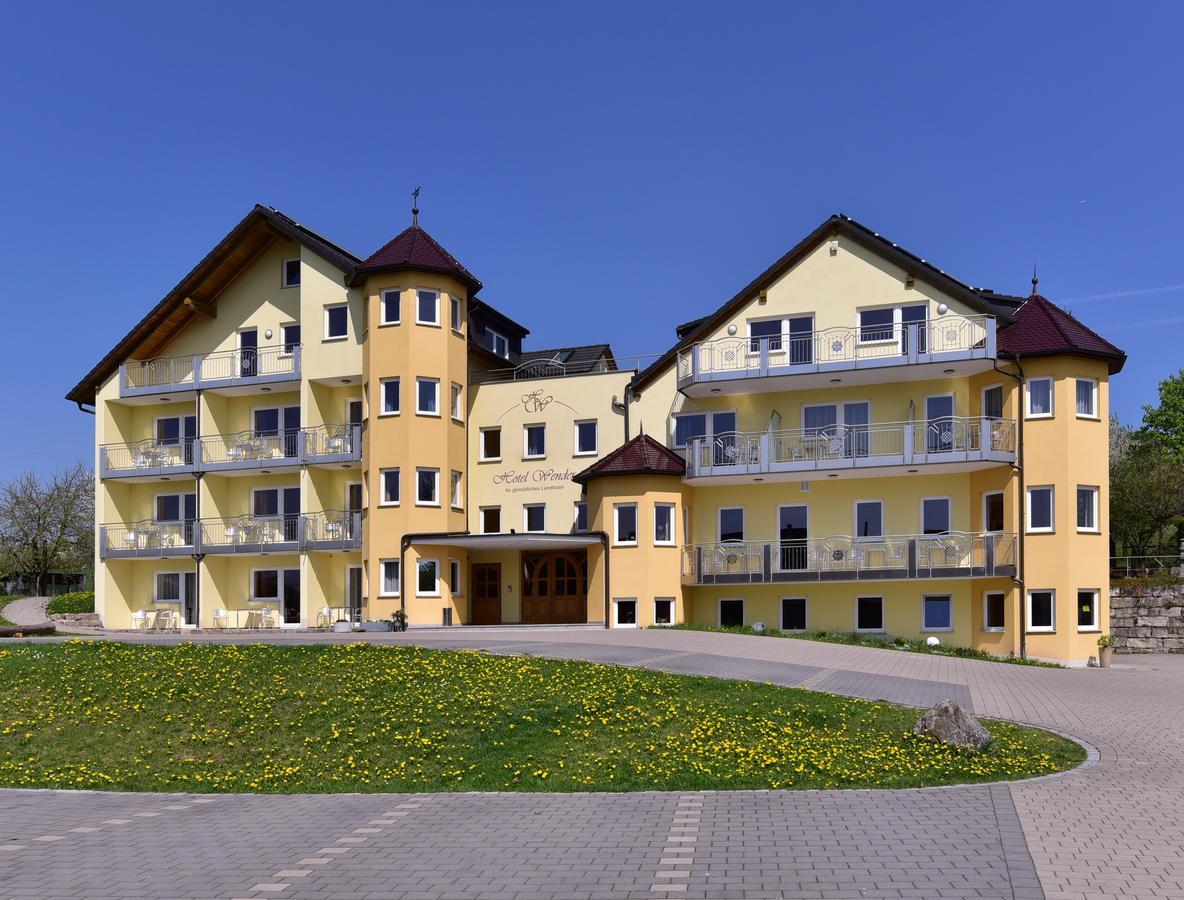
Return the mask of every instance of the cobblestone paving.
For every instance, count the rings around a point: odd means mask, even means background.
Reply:
[[[1024,783],[905,791],[726,792],[546,795],[530,794],[215,796],[0,791],[0,897],[288,898],[507,897],[1184,897],[1184,657],[1120,657],[1112,670],[1050,670],[790,640],[687,632],[506,629],[502,631],[437,631],[371,636],[374,640],[586,659],[780,683],[920,705],[947,695],[971,704],[978,714],[1031,722],[1078,735],[1097,748],[1097,762],[1076,773]],[[326,640],[325,636],[286,634],[267,639],[295,643]],[[138,640],[174,642],[175,637],[137,636]]]

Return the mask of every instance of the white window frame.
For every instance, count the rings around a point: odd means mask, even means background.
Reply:
[[[523,423],[523,430],[522,457],[523,461],[530,460],[539,460],[546,459],[547,453],[547,436],[545,423]],[[532,455],[528,453],[529,437],[529,430],[532,428],[541,428],[543,431],[543,453],[538,455]]]
[[[451,470],[450,475],[451,508],[457,510],[463,510],[463,492],[462,488],[463,480],[463,473],[458,470]]]
[[[994,383],[983,387],[980,389],[980,398],[979,415],[982,419],[987,417],[985,400],[987,392],[996,389],[1000,389],[1001,399],[1001,417],[1006,408],[1007,396],[1002,383]]]
[[[462,404],[463,386],[457,383],[451,383],[450,388],[450,415],[453,421],[458,422],[463,422],[463,408]]]
[[[440,291],[429,288],[415,288],[415,324],[431,327],[441,327],[440,316]],[[429,293],[434,295],[434,321],[423,320],[420,316],[421,310],[421,293]]]
[[[458,295],[450,294],[450,308],[451,328],[454,333],[459,334],[463,334],[462,300]]]
[[[510,343],[508,337],[495,329],[486,326],[485,331],[489,344],[486,348],[492,353],[500,358],[509,359],[510,353]],[[499,341],[504,345],[504,352],[499,351],[497,348]]]
[[[415,563],[415,597],[441,597],[440,580],[440,567],[438,558],[418,557]],[[425,592],[420,589],[420,566],[424,563],[432,563],[434,567],[434,572],[435,576],[434,581],[435,587],[431,591]]]
[[[1074,496],[1075,502],[1074,506],[1075,518],[1077,525],[1076,529],[1078,533],[1091,534],[1101,534],[1099,517],[1100,507],[1100,487],[1095,485],[1077,485]],[[1094,525],[1087,527],[1081,526],[1078,516],[1078,494],[1085,489],[1092,493],[1092,508],[1091,513]]]
[[[953,510],[952,497],[948,496],[933,496],[929,497],[921,497],[919,504],[919,527],[918,534],[922,536],[927,536],[925,529],[925,503],[931,501],[945,501],[947,512],[947,530],[944,532],[934,532],[928,534],[933,536],[952,533],[955,530],[953,526]]]
[[[323,305],[323,342],[331,342],[346,341],[349,337],[349,326],[348,303],[333,303]],[[330,334],[330,311],[344,307],[346,311],[346,326],[344,334],[335,336]]]
[[[655,546],[677,546],[676,521],[675,510],[676,506],[673,502],[654,502],[654,525],[653,538]],[[669,528],[670,538],[667,540],[658,540],[658,510],[663,509],[668,510],[669,520]]]
[[[501,432],[502,430],[500,426],[493,426],[479,428],[479,433],[478,462],[499,462],[502,460],[501,449]],[[495,457],[485,455],[485,433],[496,432],[499,436],[499,454]]]
[[[982,532],[990,534],[1001,534],[1006,532],[1006,500],[1004,491],[987,491],[982,493]],[[1004,506],[1004,528],[998,531],[993,531],[988,528],[989,517],[988,512],[989,505],[987,499],[993,496],[998,496],[1003,500]]]
[[[638,598],[634,597],[615,597],[613,600],[613,628],[634,629],[639,628],[638,617],[639,607]],[[625,624],[620,623],[619,618],[619,605],[623,603],[632,603],[634,611],[634,622]]]
[[[302,270],[298,270],[298,277],[296,282],[290,282],[288,278],[288,264],[294,262],[299,265],[301,261],[299,257],[287,258],[281,260],[281,288],[286,289],[301,286],[302,277]]]
[[[904,330],[902,314],[903,307],[928,306],[924,302],[890,305],[883,304],[857,308],[855,312],[855,325],[857,345],[876,346],[901,345]],[[892,337],[866,340],[863,337],[862,313],[867,312],[878,311],[890,308],[893,314],[891,323]],[[924,324],[928,324],[930,311],[928,309]]]
[[[177,570],[158,570],[153,573],[153,604],[183,605],[186,598],[184,572]],[[162,598],[160,591],[160,580],[162,576],[178,576],[178,599]]]
[[[379,379],[379,401],[380,409],[379,418],[399,416],[401,413],[401,379],[398,375]],[[393,410],[388,410],[387,405],[386,386],[392,383],[396,385],[395,397],[397,408]]]
[[[884,499],[868,498],[854,500],[852,510],[853,517],[852,522],[852,535],[856,541],[871,541],[882,540],[887,532],[885,503]],[[880,524],[881,530],[878,535],[858,535],[858,509],[860,504],[877,504],[880,509]]]
[[[716,627],[725,627],[722,623],[722,604],[725,602],[739,602],[741,605],[741,623],[739,627],[743,627],[747,619],[747,606],[745,598],[741,597],[719,597],[716,601]],[[730,628],[735,626],[726,626]]]
[[[867,634],[881,634],[886,633],[886,605],[883,595],[857,595],[854,599],[854,614],[853,629],[856,633]],[[861,600],[876,600],[880,601],[881,619],[880,627],[872,629],[861,628],[859,625],[859,604]]]
[[[613,539],[613,546],[630,547],[637,547],[641,527],[639,515],[639,504],[635,502],[613,504],[613,522],[614,526]],[[634,512],[634,539],[630,541],[623,541],[619,538],[621,534],[620,521],[620,511],[625,508],[632,508]]]
[[[742,506],[729,505],[725,506],[717,507],[715,542],[719,544],[737,544],[745,542],[747,534],[747,522],[746,507]],[[725,511],[730,511],[738,509],[741,513],[741,537],[739,541],[724,541],[722,534],[722,516]]]
[[[279,328],[280,336],[280,345],[281,349],[279,356],[285,358],[289,358],[293,356],[293,352],[288,352],[287,348],[291,345],[293,347],[300,346],[301,341],[289,342],[286,333],[289,328],[301,328],[301,322],[286,322],[280,324]]]
[[[282,603],[283,595],[283,568],[275,566],[264,566],[250,569],[250,593],[249,602],[256,603]],[[276,572],[276,595],[272,597],[258,597],[255,592],[256,586],[255,577],[258,572]]]
[[[523,504],[523,533],[546,533],[546,503],[532,503],[530,504]],[[533,529],[529,527],[529,511],[538,509],[542,511],[543,521],[543,527],[540,529]]]
[[[580,526],[580,513],[582,508],[584,512],[584,531],[588,530],[587,505],[586,501],[581,500],[574,502],[574,510],[573,529],[578,532],[581,531]]]
[[[999,633],[1006,631],[1007,607],[1007,593],[1004,591],[993,590],[989,591],[984,591],[982,595],[982,632]],[[988,625],[989,598],[993,596],[998,596],[1003,598],[1004,619],[1004,625],[992,626]]]
[[[803,633],[809,630],[809,604],[808,597],[803,595],[787,595],[778,598],[778,621],[779,630],[794,633]],[[786,627],[784,616],[784,600],[801,600],[803,604],[806,620],[805,627],[801,629],[790,629]]]
[[[921,633],[951,633],[955,630],[954,623],[954,594],[948,593],[927,593],[922,595],[921,600]],[[944,628],[935,628],[927,627],[925,622],[926,602],[930,599],[940,599],[942,598],[947,599],[949,606],[949,626]]]
[[[479,507],[478,514],[479,515],[478,522],[481,534],[501,534],[501,516],[502,508],[499,504],[498,506],[483,506]],[[491,512],[496,510],[499,520],[498,524],[500,528],[496,531],[487,531],[485,517],[487,512]]]
[[[705,433],[702,437],[706,439],[712,439],[717,433],[715,429],[715,415],[731,415],[735,417],[736,431],[739,432],[740,420],[738,412],[735,408],[727,409],[701,410],[690,410],[670,415],[670,446],[675,449],[686,449],[687,443],[677,444],[677,419],[693,416],[703,416],[705,420]],[[733,432],[719,432],[719,434],[731,433]]]
[[[1037,420],[1055,418],[1055,378],[1051,376],[1041,376],[1027,379],[1025,383],[1025,391],[1024,418]],[[1049,413],[1032,413],[1032,396],[1031,389],[1032,385],[1039,382],[1047,382],[1049,386]]]
[[[597,455],[599,443],[598,438],[598,419],[584,419],[573,422],[573,445],[574,449],[573,456],[580,457]],[[590,450],[580,450],[580,425],[592,425],[593,433],[593,448]]]
[[[379,298],[379,326],[397,325],[401,324],[401,302],[402,288],[394,287],[381,290]],[[388,318],[388,297],[393,295],[395,318]]]
[[[400,505],[402,492],[400,468],[398,467],[379,468],[379,507],[395,507]],[[390,473],[394,473],[400,499],[392,501],[387,500],[386,481],[386,476]]]
[[[379,586],[378,597],[396,597],[400,596],[401,590],[401,581],[400,560],[397,558],[384,558],[379,560]],[[393,592],[386,590],[387,574],[386,567],[392,564],[396,567],[396,576],[395,581],[396,587]]]
[[[449,557],[449,584],[451,597],[463,597],[462,568],[461,561],[455,558]]]
[[[1025,606],[1025,626],[1027,633],[1056,633],[1056,589],[1048,589],[1030,589],[1026,591]],[[1032,626],[1032,595],[1048,593],[1051,597],[1051,624],[1047,626]]]
[[[440,469],[432,467],[416,467],[415,496],[415,506],[422,507],[441,507],[440,486]],[[422,501],[420,498],[420,475],[424,473],[429,473],[433,475],[433,482],[434,486],[433,491],[434,501]]]
[[[655,597],[653,601],[653,623],[655,627],[668,627],[676,624],[677,601],[675,597],[666,596],[664,597]],[[658,620],[657,610],[658,604],[667,601],[670,605],[670,621],[667,623],[659,623]]]
[[[1076,600],[1074,610],[1075,625],[1078,633],[1095,633],[1100,632],[1100,603],[1101,593],[1100,589],[1090,588],[1078,588],[1076,592]],[[1082,626],[1079,619],[1080,607],[1080,596],[1084,593],[1093,594],[1093,621],[1091,625]]]
[[[1048,484],[1044,485],[1031,485],[1026,488],[1026,515],[1025,528],[1027,534],[1046,534],[1055,533],[1056,527],[1056,511],[1055,506],[1056,500],[1055,485]],[[1032,522],[1032,492],[1048,490],[1050,497],[1050,526],[1035,527]]]
[[[259,520],[265,520],[269,521],[284,518],[283,501],[284,489],[293,485],[277,486],[257,487],[252,489],[250,495],[250,511],[249,518]],[[256,495],[265,492],[274,492],[276,496],[276,513],[272,515],[256,515]]]
[[[415,401],[416,415],[421,416],[439,418],[441,417],[440,405],[440,379],[426,376],[416,376]],[[435,409],[432,411],[421,408],[421,399],[422,397],[420,389],[422,384],[429,384],[433,386],[434,405]]]
[[[1078,377],[1075,379],[1073,403],[1076,418],[1094,421],[1099,421],[1100,417],[1098,408],[1099,390],[1098,386],[1099,384],[1098,379]],[[1082,413],[1077,410],[1077,394],[1078,386],[1082,383],[1087,383],[1091,385],[1091,397],[1092,413]]]

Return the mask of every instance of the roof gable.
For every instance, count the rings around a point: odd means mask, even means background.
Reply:
[[[1011,356],[1047,355],[1065,353],[1101,357],[1109,360],[1111,375],[1121,370],[1126,360],[1125,353],[1066,311],[1042,296],[1034,293],[1015,311],[1015,321],[998,332],[998,348],[1001,353]]]
[[[441,273],[453,276],[468,288],[471,295],[481,290],[481,282],[427,232],[417,224],[413,224],[397,235],[360,264],[352,283],[358,284],[364,281],[369,274],[388,271],[417,270]]]
[[[666,447],[648,435],[640,434],[573,477],[573,481],[583,484],[597,477],[645,474],[682,477],[685,473],[685,463],[681,456]]]

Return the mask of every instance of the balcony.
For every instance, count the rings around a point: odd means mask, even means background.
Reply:
[[[683,547],[682,574],[684,583],[701,585],[762,583],[835,582],[1014,576],[1016,571],[1016,538],[1014,534],[952,532],[939,535],[913,535],[860,538],[838,536],[816,539],[698,544]]]
[[[989,368],[996,355],[996,319],[991,316],[946,316],[931,322],[904,323],[882,328],[836,327],[808,333],[766,337],[733,337],[697,343],[677,354],[677,387],[688,396],[810,389],[834,384],[853,385],[895,380],[921,380],[974,374]],[[889,367],[900,367],[900,371],[885,373]]]
[[[271,435],[261,435],[251,431],[205,437],[168,444],[152,440],[102,445],[99,453],[100,476],[105,479],[122,479],[136,481],[153,481],[205,472],[228,474],[257,472],[306,465],[353,467],[361,460],[361,425],[322,425]]]
[[[248,516],[169,522],[146,521],[128,524],[119,523],[99,525],[99,554],[103,559],[187,557],[196,554],[219,555],[253,555],[310,551],[347,551],[361,548],[361,511],[328,511],[270,518]]]
[[[748,475],[771,481],[809,480],[846,471],[860,477],[912,474],[922,467],[930,474],[973,470],[999,464],[1013,464],[1016,457],[1016,422],[1005,419],[948,417],[929,421],[829,426],[825,428],[726,434],[692,439],[688,444],[686,480],[699,484],[726,484]]]
[[[149,360],[129,360],[120,366],[120,399],[150,398],[163,394],[189,393],[200,389],[247,393],[263,385],[299,383],[301,376],[301,346],[277,346],[223,351],[202,355],[157,358]]]

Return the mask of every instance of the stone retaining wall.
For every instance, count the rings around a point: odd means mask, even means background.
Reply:
[[[66,626],[93,628],[101,628],[102,624],[98,613],[84,613],[82,614],[55,614],[50,617],[53,622]]]
[[[1112,588],[1110,600],[1111,631],[1115,638],[1115,651],[1119,653],[1184,653],[1184,585],[1158,586],[1139,586]]]

